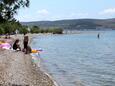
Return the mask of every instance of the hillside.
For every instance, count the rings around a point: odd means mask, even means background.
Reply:
[[[51,21],[42,21],[28,22],[21,22],[22,25],[33,26],[38,26],[42,28],[57,27],[64,28],[62,29],[77,30],[92,29],[106,29],[104,28],[109,29],[115,29],[115,19],[73,19],[69,20],[65,20]]]

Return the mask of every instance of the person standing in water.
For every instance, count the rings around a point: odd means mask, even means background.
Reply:
[[[98,40],[100,38],[100,34],[98,32],[97,38],[98,36]]]

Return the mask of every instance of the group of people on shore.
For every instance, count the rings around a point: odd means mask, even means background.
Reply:
[[[23,51],[26,55],[27,54],[31,53],[31,47],[28,45],[29,37],[24,34],[23,47],[23,49],[21,48],[19,42],[21,41],[18,39],[16,39],[13,45],[13,50],[19,51]]]

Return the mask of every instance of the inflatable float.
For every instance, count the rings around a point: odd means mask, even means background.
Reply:
[[[30,52],[34,53],[38,53],[42,51],[41,49],[37,50],[38,49],[32,49],[32,51]]]

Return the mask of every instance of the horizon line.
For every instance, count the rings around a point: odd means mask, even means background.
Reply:
[[[102,20],[111,19],[115,19],[115,18],[81,18],[75,19],[71,19],[67,18],[69,19],[63,19],[51,20],[38,20],[26,21],[21,21],[17,20],[20,22],[41,22],[50,21],[48,22],[52,21],[50,22],[57,21],[70,20],[78,20],[87,19],[91,20],[89,19],[94,20],[92,19],[97,20]]]

